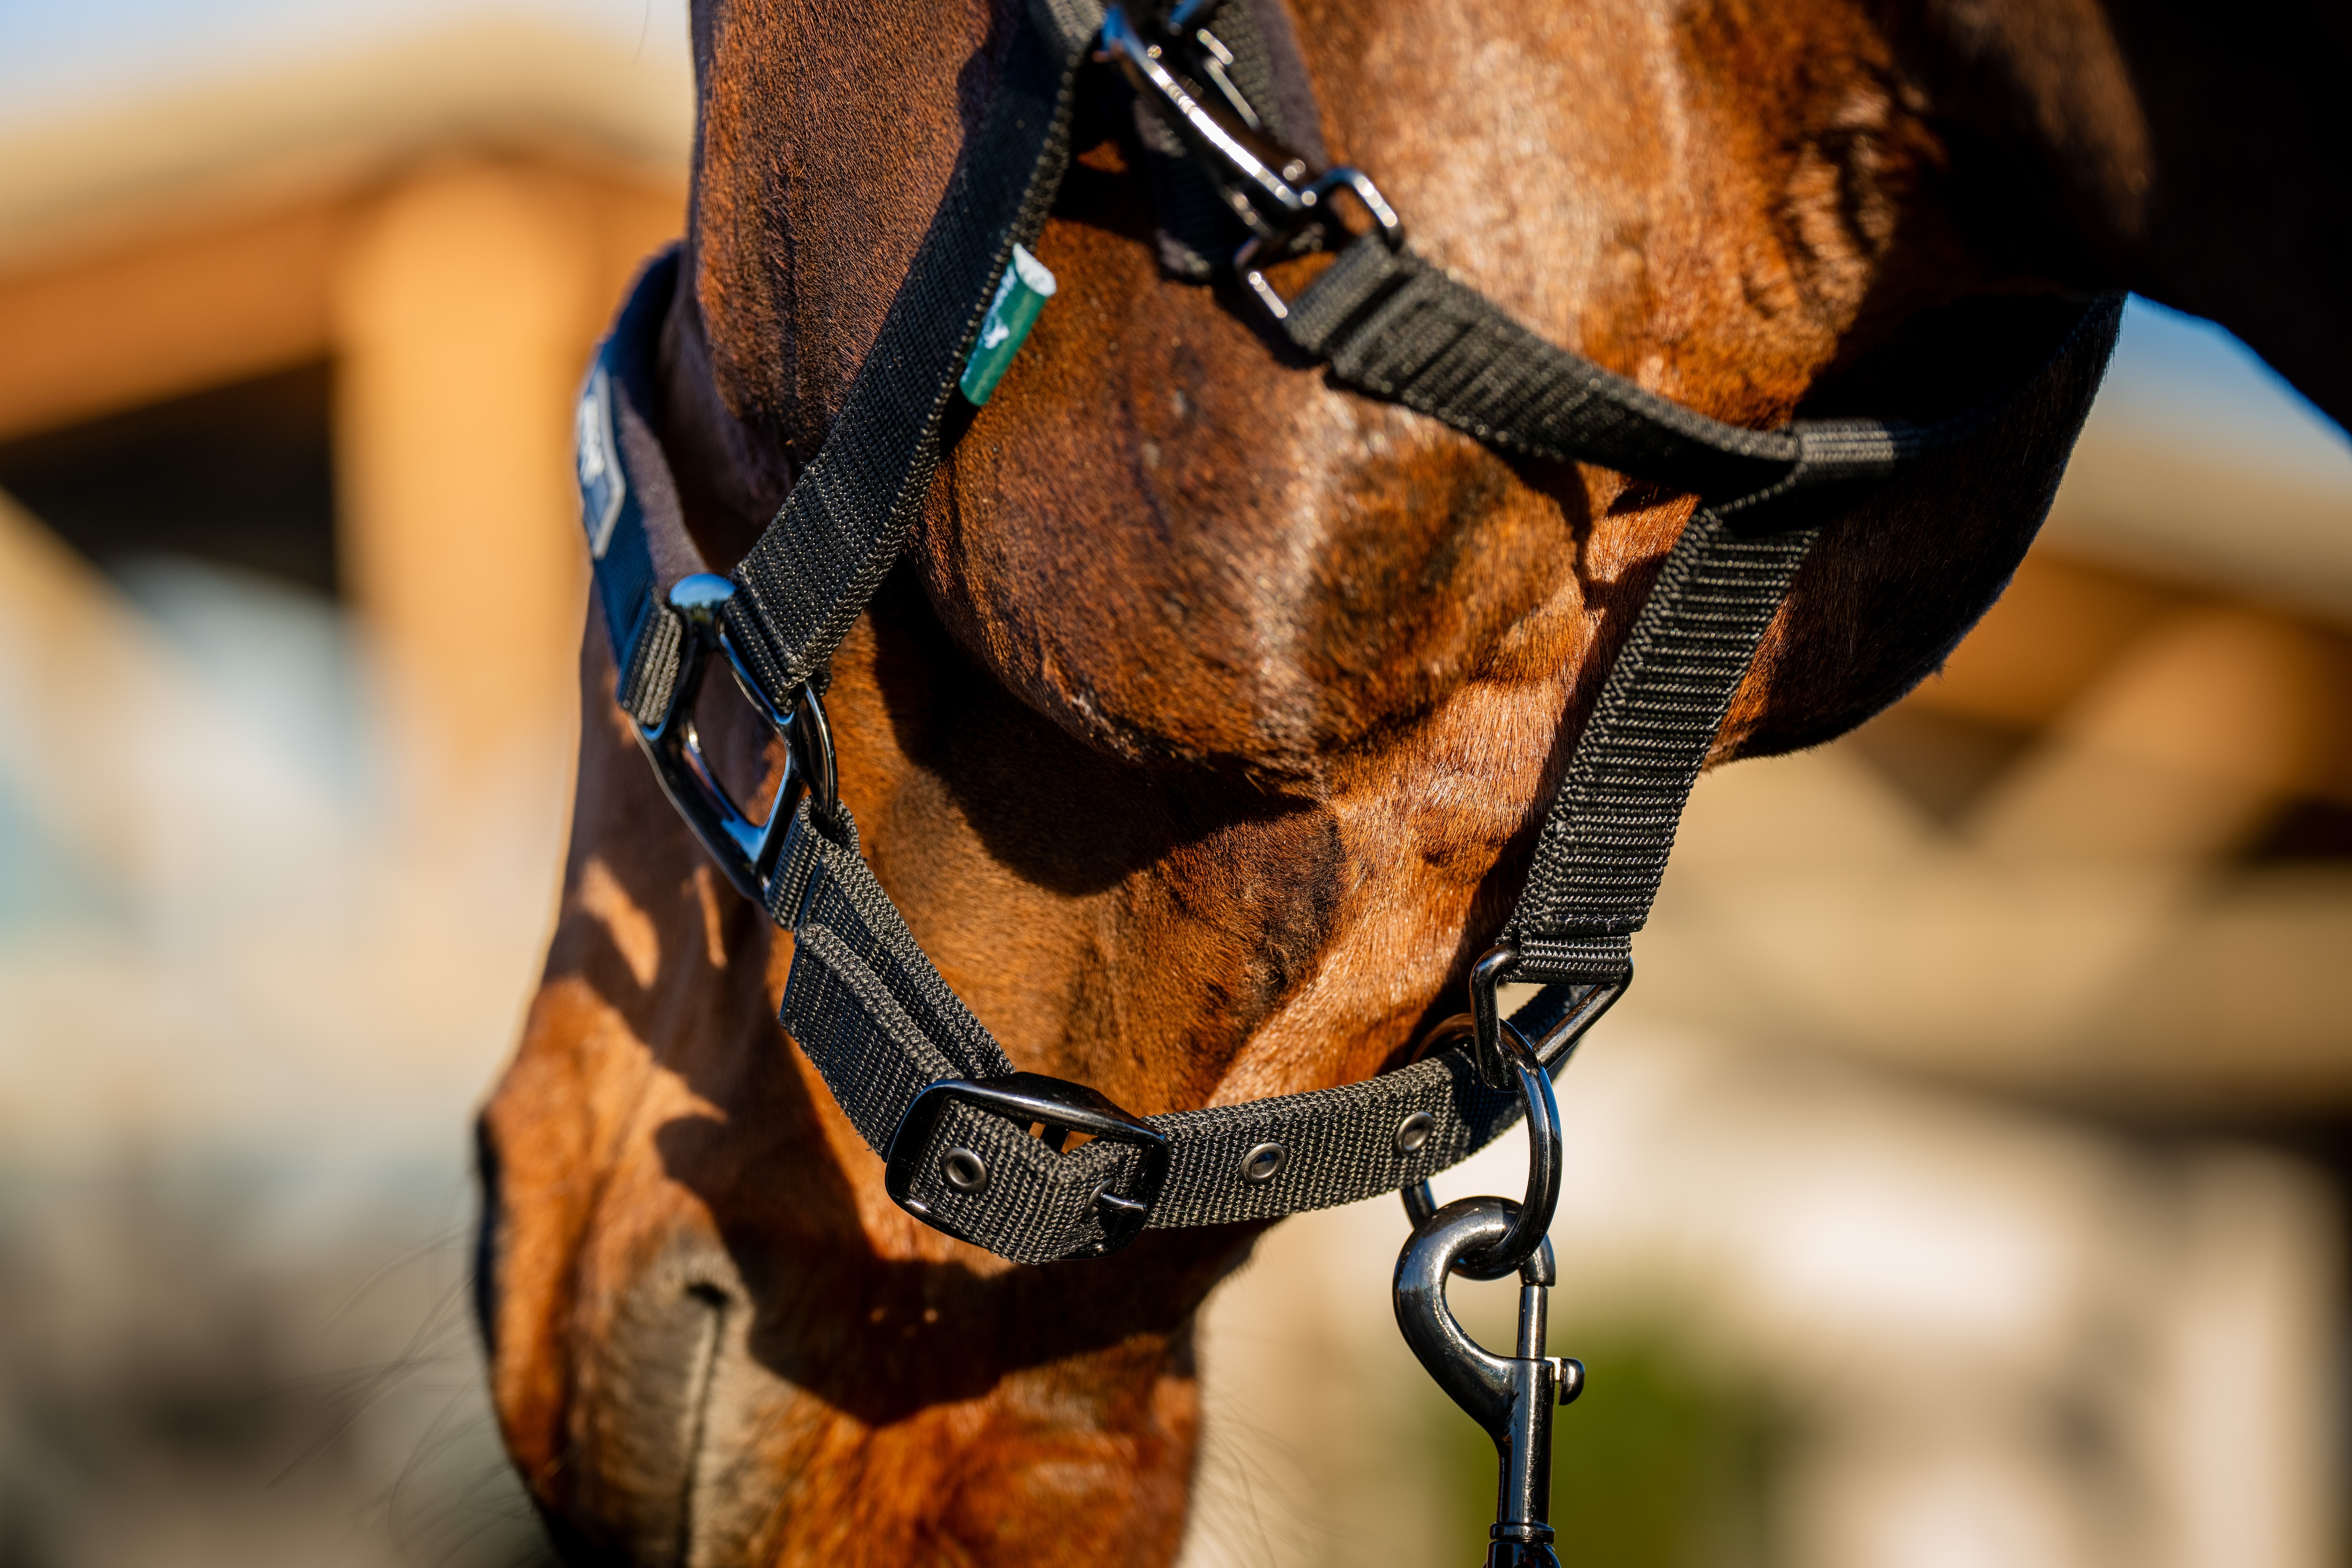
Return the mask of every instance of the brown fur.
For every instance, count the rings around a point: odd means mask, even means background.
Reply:
[[[1037,248],[1063,286],[995,400],[960,437],[904,563],[841,650],[830,702],[848,801],[876,871],[945,974],[1021,1066],[1088,1082],[1143,1113],[1320,1086],[1373,1073],[1443,1012],[1505,910],[1575,721],[1691,503],[1600,471],[1509,462],[1422,417],[1343,392],[1276,351],[1239,300],[1158,275],[1143,184],[1111,142],[1086,151]],[[562,919],[520,1054],[484,1117],[484,1298],[498,1407],[517,1463],[575,1556],[648,1563],[1166,1563],[1178,1542],[1196,1433],[1192,1314],[1249,1233],[1152,1232],[1116,1259],[1018,1270],[919,1226],[880,1193],[878,1165],[773,1022],[790,945],[712,877],[625,733],[601,637],[584,647],[582,773]],[[1374,171],[1430,253],[1548,334],[1714,416],[1769,425],[1811,395],[1889,408],[1952,401],[1931,376],[1984,328],[1936,309],[1962,297],[2068,286],[2166,288],[2256,336],[2285,317],[2319,332],[2309,389],[2341,411],[2342,309],[2314,282],[2283,305],[2193,219],[2261,201],[2321,214],[2320,163],[2224,179],[2194,156],[2205,127],[2168,94],[2221,68],[2138,10],[1792,0],[1456,6],[1435,0],[1299,0],[1295,14],[1335,155]],[[694,529],[712,560],[740,555],[835,415],[992,83],[1009,8],[710,0],[694,16],[703,109],[690,261],[666,339],[666,428]],[[1720,754],[1786,749],[1845,729],[1929,669],[2005,579],[2037,524],[2105,353],[2096,342],[2000,427],[1843,521],[1817,552],[1727,723]],[[2284,117],[2319,123],[2300,58],[2275,66]]]

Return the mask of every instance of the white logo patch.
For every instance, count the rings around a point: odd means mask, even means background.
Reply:
[[[603,560],[619,518],[626,489],[614,442],[609,376],[602,363],[593,367],[580,397],[576,417],[576,458],[583,521],[593,559]]]

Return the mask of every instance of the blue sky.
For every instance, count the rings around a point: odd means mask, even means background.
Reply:
[[[141,95],[234,76],[274,64],[348,50],[377,40],[402,37],[467,18],[522,16],[557,21],[613,40],[625,48],[684,55],[686,0],[0,0],[0,121],[40,119]]]
[[[2127,310],[2124,332],[2102,393],[2100,416],[2149,434],[2195,444],[2225,444],[2340,485],[2352,475],[2352,447],[2344,432],[2233,336],[2209,321],[2135,298]]]
[[[635,52],[684,54],[686,0],[0,0],[0,122],[45,119],[313,56],[336,53],[470,18],[522,16],[576,26]],[[2098,416],[2161,438],[2243,447],[2319,479],[2352,488],[2352,443],[2234,339],[2207,323],[2135,300]]]

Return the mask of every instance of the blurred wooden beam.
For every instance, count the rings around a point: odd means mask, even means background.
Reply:
[[[1955,650],[1942,671],[1923,683],[1906,701],[1907,707],[1955,714],[2022,731],[2036,730],[2055,720],[2141,633],[2193,595],[2184,589],[2056,553],[2039,546],[2026,559],[2002,596]]]
[[[2148,437],[2094,430],[2077,446],[2043,535],[2053,549],[2144,576],[2195,584],[2210,591],[2252,595],[2340,625],[2352,625],[2352,479],[2287,471],[2258,457],[2234,457],[2228,449],[2165,445]]]
[[[330,289],[339,233],[347,215],[342,202],[313,202],[268,215],[163,237],[106,254],[0,278],[0,438],[47,428],[322,357],[331,348]]]

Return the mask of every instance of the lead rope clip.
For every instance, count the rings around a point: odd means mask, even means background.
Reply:
[[[1552,1411],[1578,1396],[1585,1381],[1580,1362],[1546,1355],[1548,1291],[1558,1277],[1548,1232],[1559,1199],[1562,1132],[1550,1079],[1517,1028],[1488,1006],[1476,1023],[1482,1047],[1488,1043],[1520,1089],[1529,1134],[1530,1169],[1525,1204],[1492,1196],[1468,1197],[1436,1209],[1425,1181],[1405,1188],[1402,1195],[1415,1227],[1399,1258],[1393,1283],[1394,1310],[1402,1336],[1431,1376],[1487,1434],[1498,1451],[1499,1477],[1495,1522],[1491,1528],[1486,1568],[1559,1568],[1549,1515]],[[1469,1337],[1445,1300],[1445,1283],[1453,1274],[1489,1281],[1517,1271],[1520,1281],[1516,1355],[1496,1356]]]
[[[1486,1568],[1558,1568],[1549,1516],[1552,1410],[1575,1399],[1584,1384],[1584,1369],[1578,1361],[1546,1355],[1548,1289],[1557,1280],[1552,1249],[1547,1239],[1519,1266],[1520,1287],[1516,1355],[1498,1357],[1473,1341],[1452,1312],[1444,1295],[1445,1281],[1454,1271],[1472,1273],[1464,1261],[1503,1239],[1517,1218],[1519,1205],[1484,1195],[1449,1203],[1416,1229],[1400,1256],[1394,1283],[1395,1310],[1402,1333],[1423,1366],[1444,1391],[1485,1429],[1497,1449],[1499,1470],[1496,1521],[1491,1529]]]

